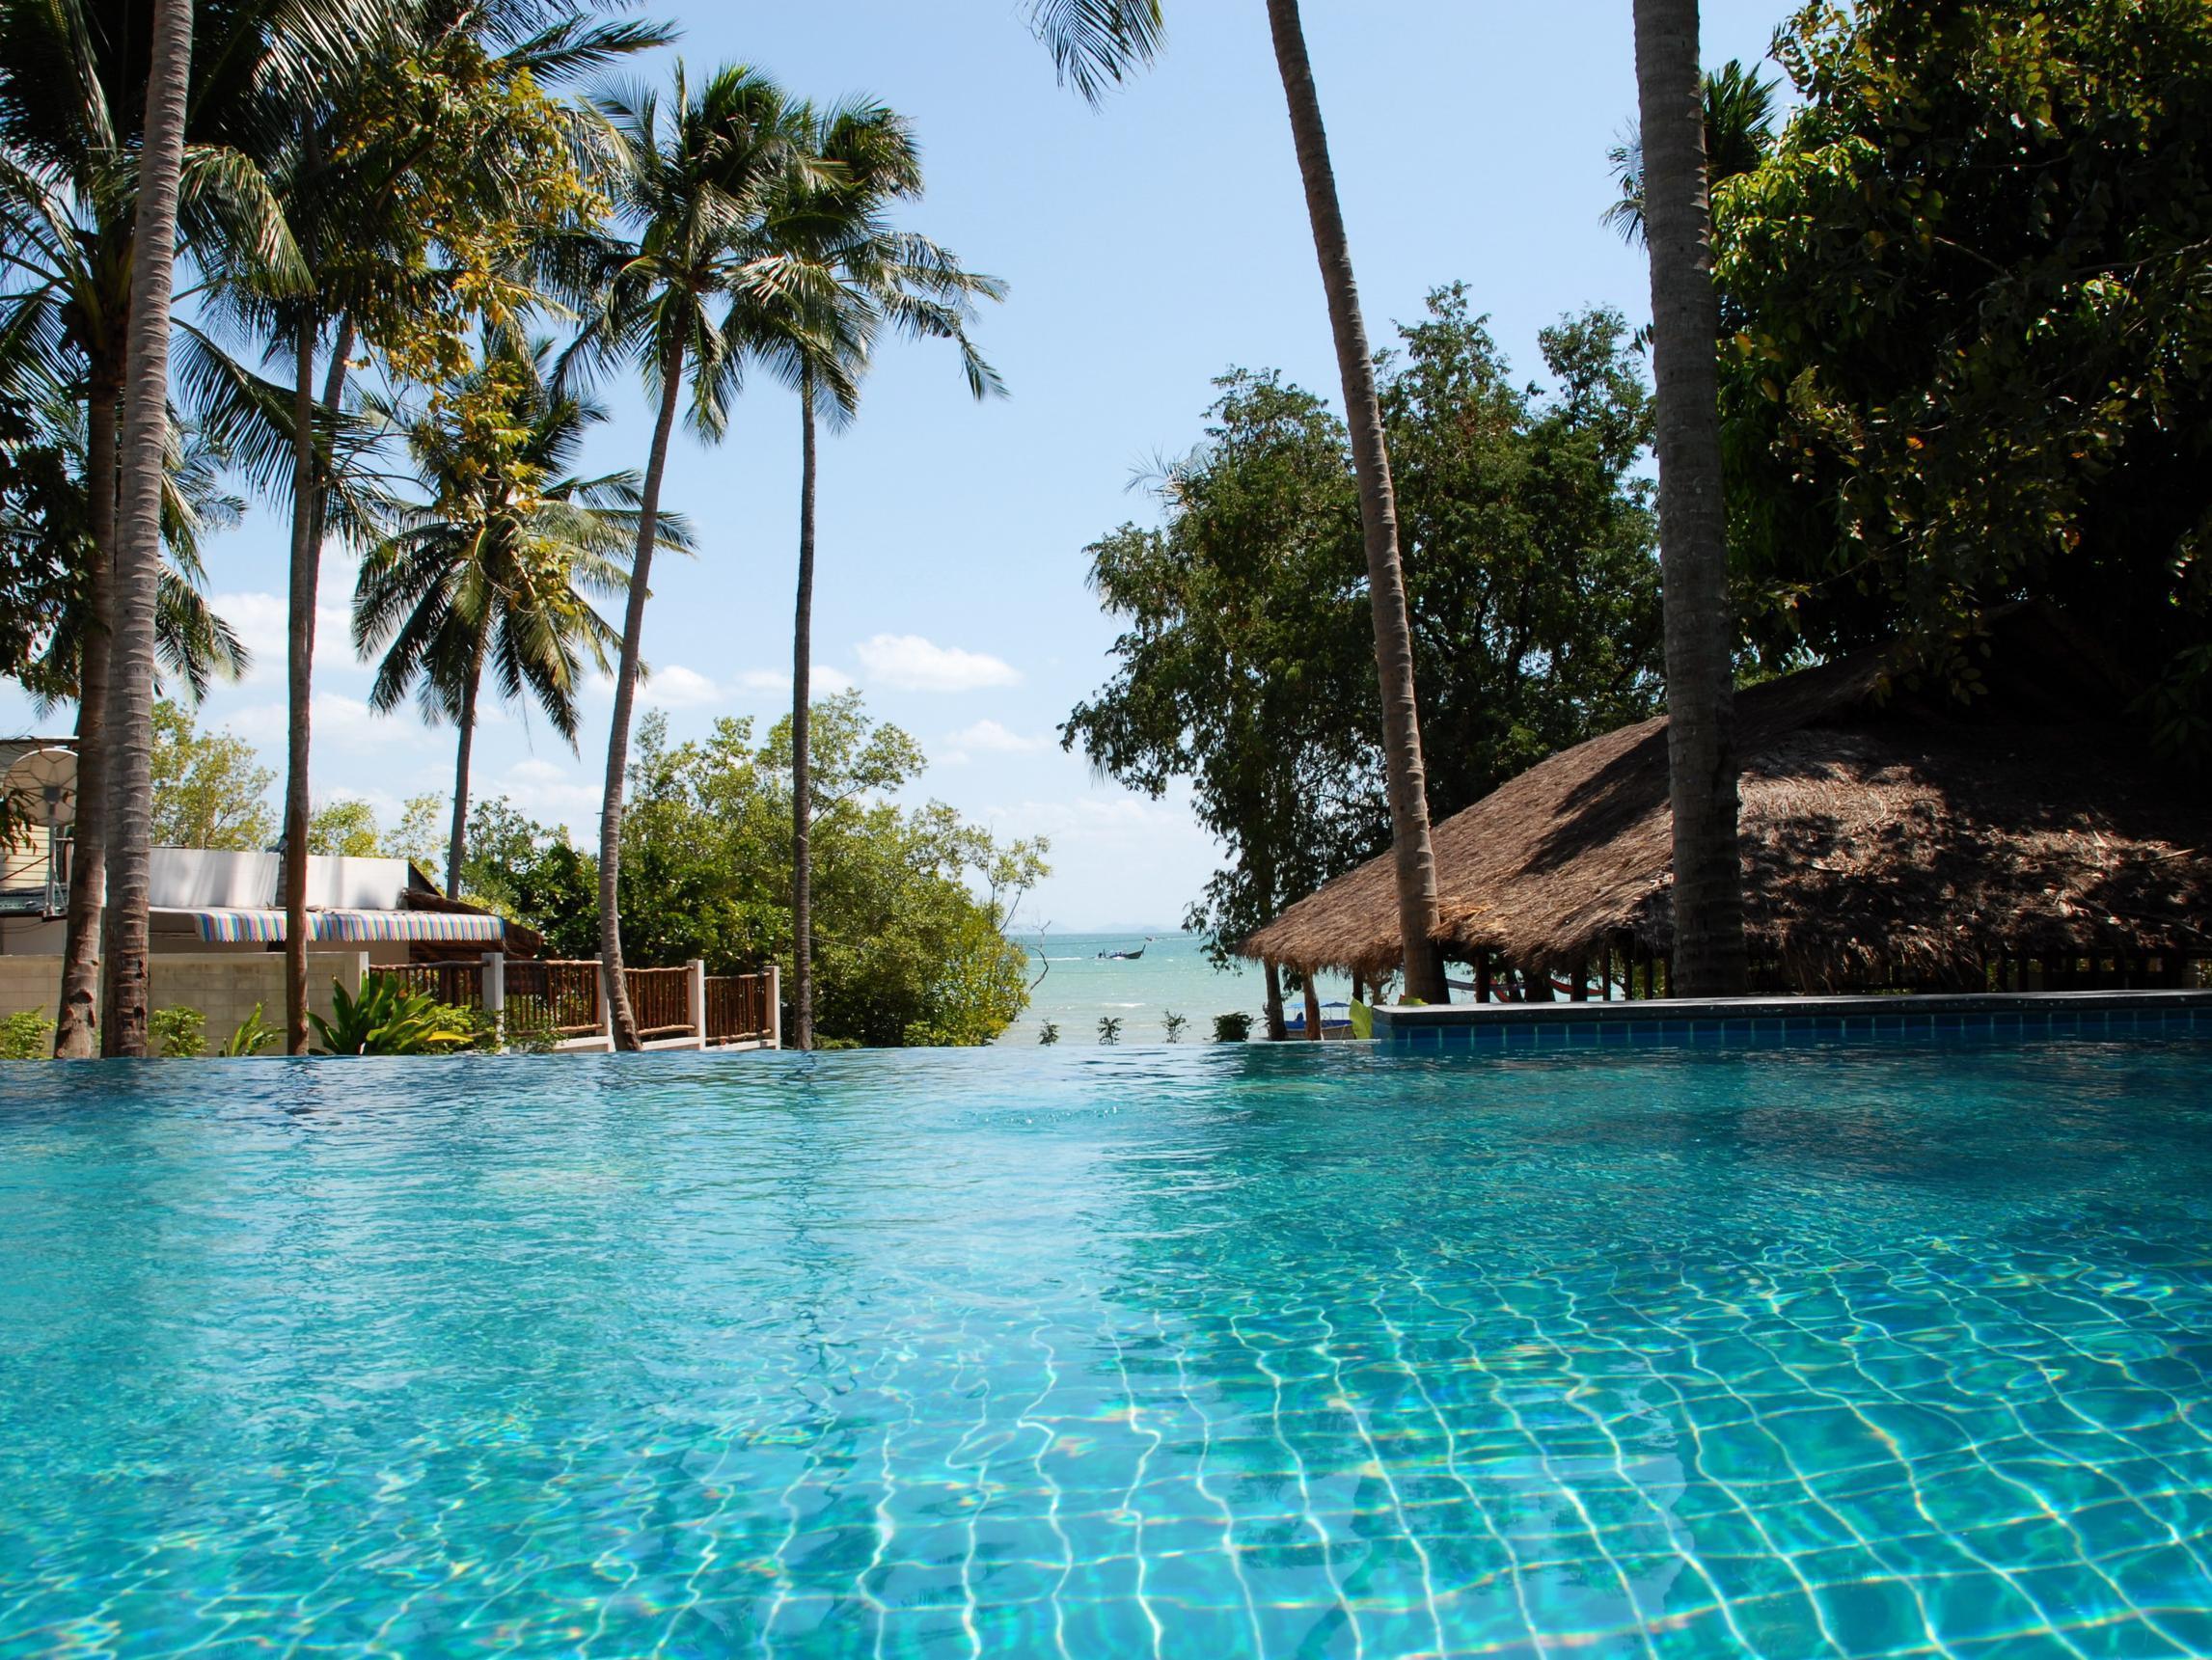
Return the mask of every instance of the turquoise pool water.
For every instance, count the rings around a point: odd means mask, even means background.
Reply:
[[[2108,1656],[2212,1653],[2212,1047],[2144,1042],[2012,1048],[1414,1060],[1348,1048],[275,1064],[0,1069],[0,1655],[1388,1656],[1420,1654]]]

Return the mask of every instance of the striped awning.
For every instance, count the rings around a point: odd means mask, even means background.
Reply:
[[[505,924],[497,915],[449,912],[330,910],[311,912],[312,940],[361,943],[379,941],[434,941],[500,944]],[[286,912],[279,909],[215,909],[172,912],[191,918],[204,943],[274,943],[286,939]]]

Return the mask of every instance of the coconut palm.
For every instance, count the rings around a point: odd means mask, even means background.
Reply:
[[[148,43],[145,14],[113,0],[49,0],[0,7],[0,53],[12,69],[0,82],[0,257],[11,289],[0,301],[0,374],[16,386],[67,387],[85,408],[83,450],[91,555],[84,570],[87,627],[68,672],[78,694],[79,802],[56,1044],[60,1055],[90,1055],[96,1041],[107,803],[107,699],[112,618],[107,615],[117,550],[117,430],[123,386],[135,231],[138,110],[133,103]],[[289,266],[289,242],[281,216],[256,173],[223,132],[187,133],[178,184],[177,222],[181,234],[278,282]],[[240,69],[256,54],[227,48],[259,40],[266,22],[247,4],[222,14],[216,67],[198,91],[201,104],[236,105]]]
[[[1705,75],[1703,82],[1703,114],[1708,192],[1726,180],[1757,170],[1772,148],[1777,80],[1763,80],[1736,59]],[[1608,154],[1621,194],[1601,218],[1634,247],[1645,242],[1642,142],[1640,130],[1633,127]]]
[[[1633,0],[1646,228],[1650,260],[1672,813],[1674,954],[1670,984],[1678,994],[1696,997],[1739,994],[1746,976],[1738,824],[1738,766],[1734,741],[1732,653],[1736,630],[1729,594],[1715,342],[1720,319],[1713,283],[1697,0]]]
[[[227,285],[223,296],[232,315],[289,362],[283,425],[289,442],[290,557],[288,585],[287,745],[283,830],[287,1047],[293,1054],[307,1049],[307,840],[311,815],[313,647],[322,546],[335,521],[358,539],[373,528],[360,513],[343,513],[347,377],[358,341],[389,347],[451,301],[456,283],[446,239],[527,209],[531,176],[513,165],[511,106],[496,96],[456,135],[450,106],[433,104],[429,127],[396,118],[389,89],[414,78],[452,87],[505,89],[550,85],[667,39],[666,30],[640,23],[593,23],[564,5],[514,0],[480,5],[443,0],[405,5],[385,0],[349,37],[322,73],[266,122],[267,159],[308,270],[302,291],[272,295],[251,281]],[[468,271],[472,307],[494,317],[526,309],[533,301],[527,250],[505,268]]]
[[[802,1050],[812,1047],[810,693],[812,595],[814,587],[818,417],[838,429],[850,420],[871,349],[884,328],[956,342],[969,391],[977,398],[1003,394],[1003,386],[967,336],[976,299],[1003,297],[1003,284],[965,270],[951,253],[924,237],[893,230],[886,215],[891,204],[918,198],[923,188],[919,155],[909,122],[878,103],[856,102],[811,116],[809,147],[835,171],[782,194],[761,229],[763,262],[784,262],[808,274],[804,282],[767,286],[768,302],[742,308],[758,351],[800,395],[802,469],[793,658],[792,748],[794,962],[791,1040]]]
[[[1434,1003],[1448,1001],[1441,958],[1434,940],[1438,906],[1419,729],[1411,634],[1406,608],[1395,503],[1378,391],[1297,0],[1266,0],[1271,39],[1288,107],[1331,325],[1358,484],[1383,720],[1383,746],[1406,997]],[[1062,77],[1094,101],[1108,86],[1157,53],[1163,30],[1160,0],[1032,0],[1030,23],[1051,49]]]
[[[639,1044],[622,967],[618,904],[623,792],[662,485],[675,416],[689,385],[689,425],[705,442],[719,441],[747,359],[752,313],[766,307],[804,311],[807,271],[758,259],[757,230],[772,196],[827,173],[811,154],[806,109],[750,68],[723,68],[695,89],[679,62],[668,99],[645,88],[611,90],[596,99],[612,132],[604,179],[621,230],[599,251],[606,281],[564,367],[580,372],[621,360],[640,367],[656,416],[642,484],[612,711],[600,829],[600,943],[615,1042],[625,1049]]]
[[[155,667],[161,495],[166,452],[170,311],[193,27],[193,0],[155,0],[143,141],[137,173],[136,220],[127,330],[127,367],[122,400],[116,554],[113,567],[108,690],[107,869],[103,928],[103,1054],[144,1056],[149,1018],[149,880],[151,821],[151,722]]]
[[[380,712],[396,708],[412,691],[427,718],[451,721],[458,737],[447,875],[448,893],[458,894],[469,800],[471,755],[484,670],[502,698],[531,700],[573,749],[582,675],[588,667],[605,671],[619,638],[585,596],[625,592],[627,560],[637,533],[641,484],[634,471],[587,478],[569,473],[590,428],[607,418],[602,405],[548,387],[549,343],[522,346],[494,330],[478,368],[451,388],[440,409],[405,422],[406,443],[427,502],[401,510],[399,529],[372,548],[362,564],[354,603],[354,642],[362,654],[383,651],[369,701]],[[659,538],[672,547],[690,547],[683,522],[663,514]]]

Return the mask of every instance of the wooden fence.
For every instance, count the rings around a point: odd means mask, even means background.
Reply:
[[[710,1045],[743,1042],[767,1042],[774,1032],[770,975],[707,976],[705,982],[706,1042]]]
[[[374,969],[448,1005],[503,1013],[509,1035],[544,1033],[569,1047],[588,1047],[608,1031],[600,964],[594,960],[533,960],[494,957],[488,961],[391,965]],[[696,962],[682,968],[626,968],[626,985],[640,1040],[672,1048],[742,1045],[779,1047],[778,984],[774,968],[755,974],[707,976]]]
[[[483,1007],[483,966],[482,963],[451,962],[384,966],[372,971],[400,981],[409,992],[426,993],[439,1002],[457,1008],[479,1009]]]
[[[563,1038],[587,1037],[603,1030],[600,967],[596,960],[543,961],[508,959],[505,966],[505,992],[508,1009],[524,1004],[530,1012],[520,1018],[543,1023]]]
[[[695,1032],[691,999],[691,969],[679,968],[625,968],[625,976],[633,1019],[641,1041]]]

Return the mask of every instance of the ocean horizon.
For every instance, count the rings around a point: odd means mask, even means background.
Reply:
[[[1108,931],[1018,931],[1008,937],[1029,956],[1030,1005],[997,1041],[1001,1045],[1037,1044],[1046,1021],[1057,1026],[1060,1044],[1099,1044],[1101,1020],[1119,1020],[1119,1042],[1125,1046],[1166,1043],[1168,1015],[1177,1014],[1188,1021],[1180,1042],[1213,1042],[1215,1017],[1237,1012],[1250,1016],[1255,1036],[1264,1036],[1264,980],[1258,965],[1240,962],[1230,968],[1216,968],[1207,957],[1199,937],[1173,927],[1133,927]],[[1350,980],[1324,975],[1320,985],[1324,1002],[1349,996]],[[1101,954],[1141,949],[1144,955],[1133,961]],[[1296,1016],[1300,1004],[1293,998],[1287,1011]]]

